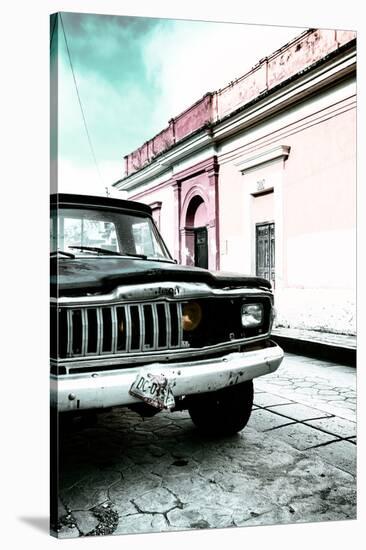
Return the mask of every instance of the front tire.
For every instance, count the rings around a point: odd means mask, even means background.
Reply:
[[[250,380],[243,383],[232,386],[213,392],[191,396],[188,408],[189,413],[193,422],[200,431],[207,435],[220,435],[218,436],[232,435],[240,431],[246,426],[251,414],[253,402],[253,381]]]

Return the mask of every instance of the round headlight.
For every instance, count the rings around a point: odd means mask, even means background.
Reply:
[[[200,305],[196,302],[191,302],[183,305],[182,312],[182,326],[184,331],[192,331],[196,329],[200,323],[202,318],[202,310]]]
[[[257,327],[261,325],[263,321],[263,305],[260,303],[254,303],[250,304],[242,304],[241,317],[242,326],[248,328]]]

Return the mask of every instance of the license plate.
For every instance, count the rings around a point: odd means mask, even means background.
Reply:
[[[162,375],[151,375],[153,374],[141,370],[136,379],[131,386],[129,392],[133,396],[139,398],[150,405],[160,409],[170,409],[174,407],[175,401],[172,389],[167,378]]]

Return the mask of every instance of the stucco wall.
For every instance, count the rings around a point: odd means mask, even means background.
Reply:
[[[243,178],[237,167],[232,163],[220,164],[219,182],[220,224],[220,270],[235,271],[250,274],[251,270],[251,264],[250,235],[248,232],[248,220],[251,214],[247,204],[245,187],[243,185]]]
[[[285,124],[289,119],[272,121],[275,131],[256,140],[256,151],[264,151],[284,143],[290,150],[287,160],[277,159],[243,172],[240,169],[240,159],[246,158],[253,149],[249,134],[230,144],[231,151],[240,143],[236,156],[228,160],[228,148],[223,148],[225,152],[220,158],[220,215],[221,269],[255,273],[255,222],[274,219],[276,226],[276,299],[278,314],[277,323],[281,326],[297,327],[355,334],[356,203],[356,160],[355,106],[349,97],[339,100],[338,90],[328,94],[326,108],[323,100],[317,105],[309,103],[307,113],[298,108],[290,125]],[[260,205],[252,194],[258,181],[267,188],[274,187],[273,202]],[[245,137],[249,143],[245,146]]]
[[[291,153],[284,172],[284,284],[277,294],[278,317],[277,323],[282,326],[293,326],[353,334],[356,330],[355,300],[356,264],[356,175],[355,110],[349,110],[311,127],[293,136],[291,140]]]
[[[356,176],[355,171],[355,110],[347,111],[307,128],[291,137],[291,153],[286,165],[284,175],[284,223],[285,241],[284,259],[287,266],[284,284],[290,287],[317,287],[348,288],[354,285],[355,269]],[[309,261],[316,267],[316,272],[309,269]]]

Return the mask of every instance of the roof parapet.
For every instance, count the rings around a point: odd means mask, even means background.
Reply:
[[[177,116],[171,119],[167,127],[134,151],[124,157],[125,163],[125,178],[153,161],[156,156],[169,149],[184,138],[200,129],[216,122],[288,79],[325,57],[347,43],[355,39],[356,31],[319,29],[309,29],[262,60],[249,71],[242,76],[217,91],[208,93]]]

